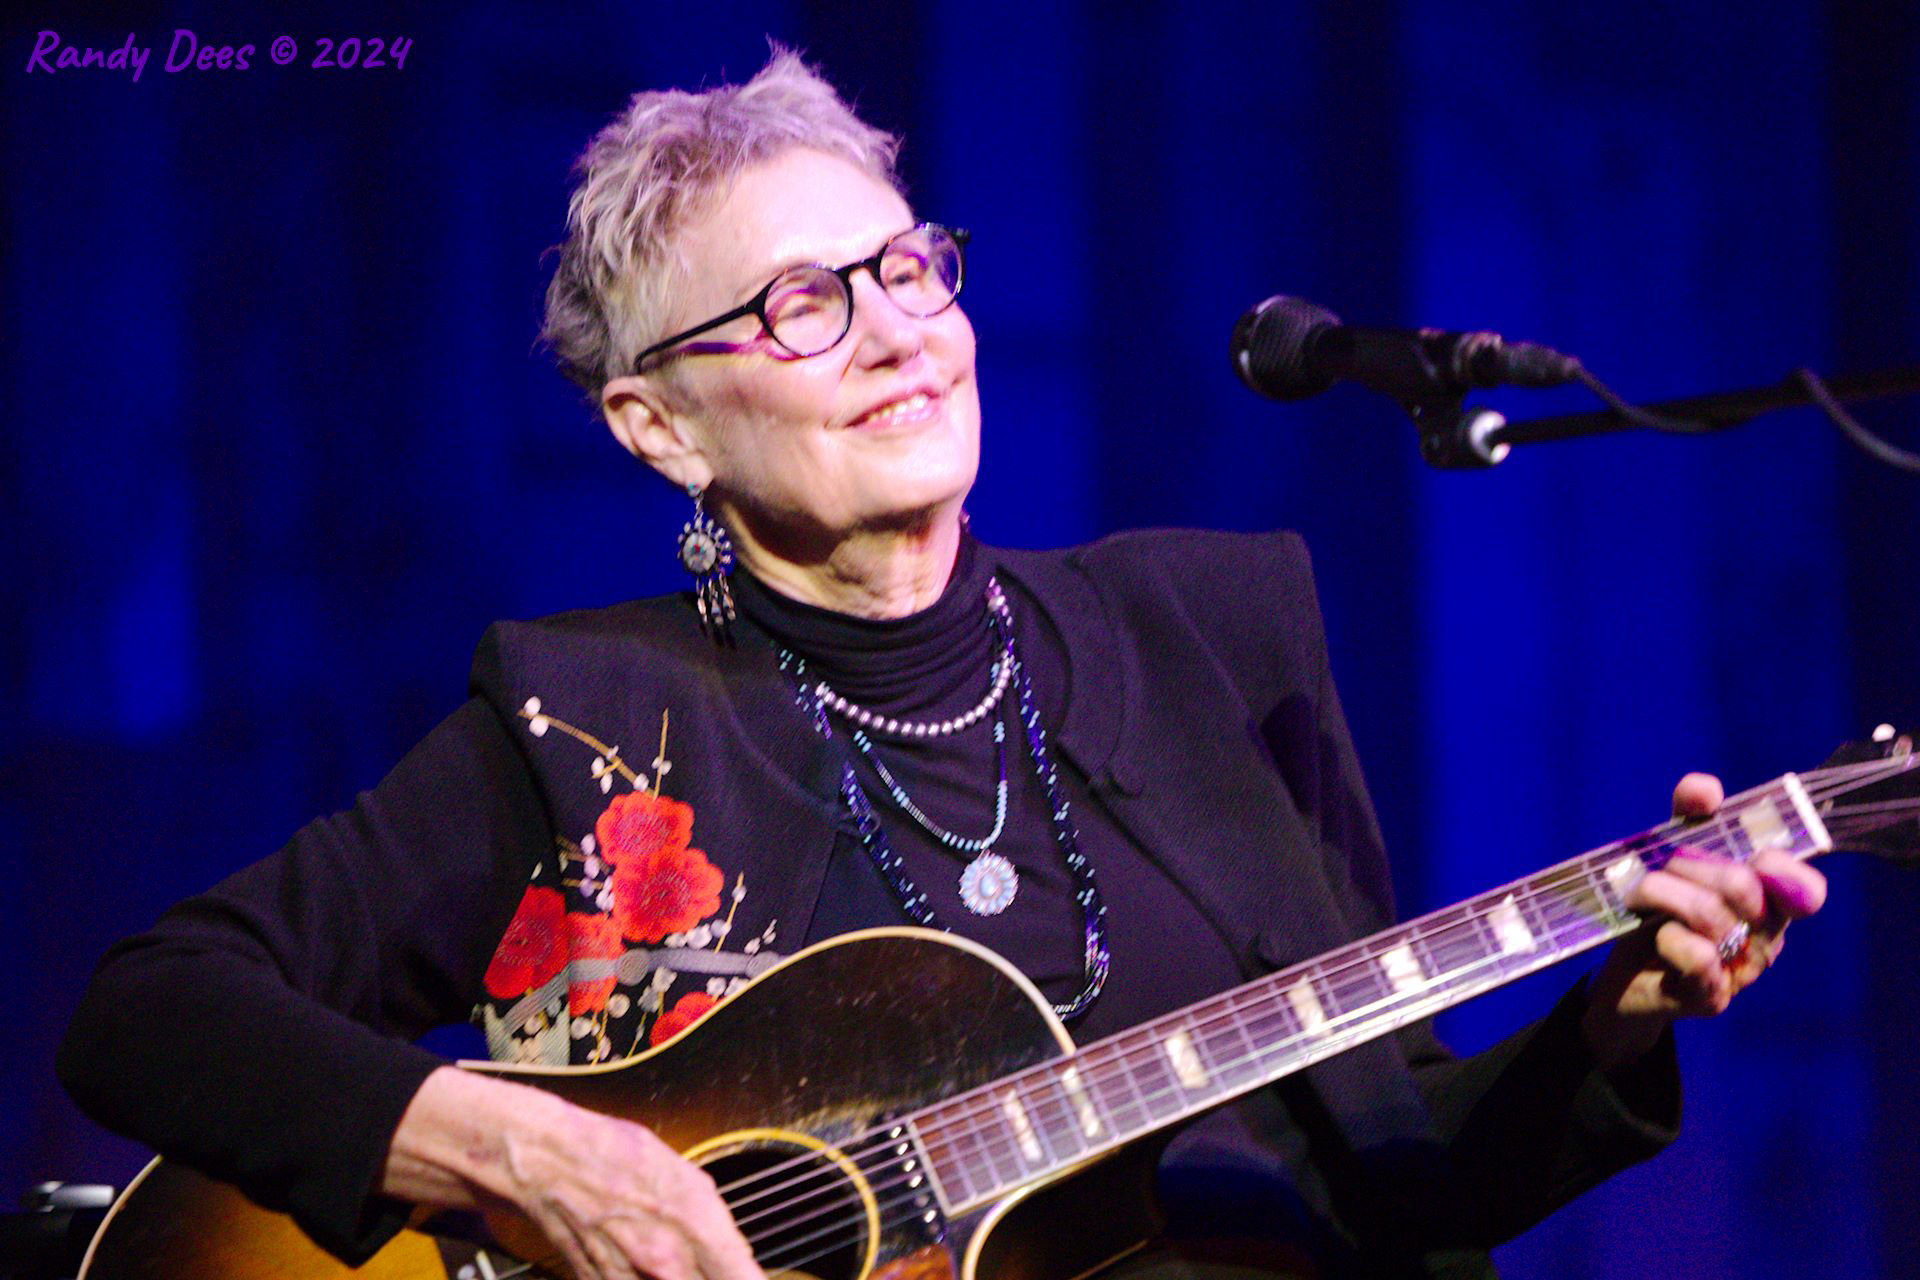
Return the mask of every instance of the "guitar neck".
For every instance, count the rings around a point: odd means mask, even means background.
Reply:
[[[952,1214],[967,1212],[1353,1047],[1632,931],[1641,921],[1625,907],[1626,896],[1647,872],[1663,866],[1684,844],[1742,860],[1771,847],[1805,858],[1833,847],[1826,829],[1796,774],[1789,774],[1725,802],[1711,820],[1689,824],[1675,822],[1608,845],[1453,906],[1424,916],[903,1117]]]

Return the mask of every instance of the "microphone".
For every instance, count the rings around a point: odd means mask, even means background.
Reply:
[[[1466,391],[1508,385],[1532,388],[1559,386],[1578,377],[1580,361],[1536,343],[1508,343],[1490,332],[1450,333],[1432,329],[1402,330],[1344,325],[1334,313],[1300,298],[1276,294],[1242,315],[1232,332],[1231,353],[1237,375],[1252,391],[1275,400],[1292,401],[1318,395],[1338,380],[1351,380],[1409,405],[1462,396]]]

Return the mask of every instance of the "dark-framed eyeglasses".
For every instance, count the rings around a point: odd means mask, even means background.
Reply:
[[[864,267],[901,311],[918,318],[930,318],[952,305],[962,285],[968,231],[925,222],[892,237],[870,257],[836,268],[813,264],[788,267],[743,305],[654,344],[635,357],[633,368],[636,374],[647,359],[698,335],[745,316],[756,316],[765,332],[783,352],[798,359],[820,354],[837,345],[850,330],[853,312],[852,275]]]

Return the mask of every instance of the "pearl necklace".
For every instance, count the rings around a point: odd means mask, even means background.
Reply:
[[[1079,850],[1077,834],[1066,799],[1060,792],[1057,767],[1051,762],[1029,679],[1015,649],[1010,611],[998,582],[990,578],[986,593],[989,625],[1000,640],[1004,655],[1001,664],[1017,694],[1021,719],[1026,729],[1030,759],[1042,785],[1056,841],[1075,881],[1083,916],[1085,986],[1075,998],[1052,1009],[1065,1022],[1084,1014],[1102,992],[1111,961],[1104,920],[1106,913],[1091,864]],[[842,758],[841,795],[869,855],[911,919],[921,926],[948,931],[936,918],[925,894],[906,872],[903,859],[892,849],[849,758]],[[784,647],[779,652],[780,667],[796,679],[796,701],[823,739],[833,738],[822,683],[808,684],[805,661]],[[1009,881],[1011,887],[997,888],[992,882],[1002,875],[1011,877],[1015,868],[998,854],[984,852],[962,873],[961,892],[965,902],[983,893],[1011,901],[1017,881]]]
[[[1006,653],[994,663],[992,684],[988,692],[980,702],[959,716],[940,721],[915,722],[880,716],[850,701],[822,681],[815,683],[814,692],[829,708],[864,728],[896,736],[915,737],[935,737],[946,736],[965,729],[991,713],[1000,702],[1010,682],[1011,663]]]

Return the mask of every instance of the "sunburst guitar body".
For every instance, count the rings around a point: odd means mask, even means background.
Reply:
[[[1089,1273],[1142,1242],[1158,1222],[1151,1187],[1157,1144],[1131,1144],[1114,1159],[1080,1159],[1001,1198],[951,1217],[936,1168],[969,1156],[885,1123],[1070,1053],[1072,1042],[1044,999],[1025,978],[991,952],[948,935],[904,928],[845,935],[795,955],[719,1005],[674,1040],[635,1058],[598,1068],[537,1068],[473,1062],[467,1066],[550,1090],[574,1103],[645,1125],[714,1175],[770,1276],[806,1280],[951,1280],[958,1277],[1057,1280]],[[89,1252],[81,1280],[536,1280],[567,1275],[545,1238],[515,1219],[491,1219],[486,1245],[470,1230],[406,1230],[359,1268],[347,1267],[311,1243],[288,1217],[258,1207],[237,1191],[169,1161],[154,1161],[117,1203]]]

